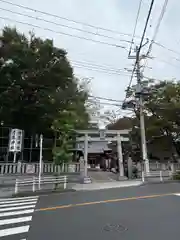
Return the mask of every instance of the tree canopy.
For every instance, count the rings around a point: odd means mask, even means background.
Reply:
[[[26,130],[27,131],[42,132],[50,128],[55,119],[58,119],[64,109],[70,109],[77,114],[82,123],[86,125],[88,122],[88,114],[86,113],[85,102],[87,99],[87,92],[80,87],[78,80],[73,74],[73,70],[67,58],[67,54],[65,50],[55,47],[52,40],[38,38],[31,32],[28,37],[18,32],[15,28],[8,28],[4,28],[0,37],[1,43],[0,54],[1,58],[0,67],[0,119],[7,125],[15,126]],[[75,121],[77,126],[78,121]]]
[[[6,127],[23,129],[29,135],[40,133],[46,134],[53,133],[57,136],[59,132],[70,135],[73,129],[78,128],[85,128],[88,126],[89,116],[86,105],[88,97],[88,91],[80,80],[75,77],[72,66],[68,60],[66,51],[60,48],[55,47],[52,40],[48,39],[42,39],[36,36],[31,31],[27,36],[19,32],[14,28],[5,27],[0,36],[0,119]],[[61,150],[68,148],[61,144]],[[52,152],[57,152],[55,148]]]
[[[155,156],[158,156],[160,159],[166,156],[171,158],[175,161],[176,156],[180,154],[180,115],[180,82],[174,81],[144,81],[143,84],[145,91],[143,96],[144,100],[144,106],[143,108],[145,116],[146,138],[147,136],[148,151]],[[128,122],[121,119],[113,125],[112,124],[108,127],[119,129],[126,128],[127,125],[133,129],[132,134],[132,139],[135,144],[140,148],[139,111],[137,102],[132,102],[136,104],[130,104],[131,107],[134,106],[133,110],[135,114],[133,118],[128,118]],[[136,86],[132,86],[128,93],[131,98],[134,96]]]

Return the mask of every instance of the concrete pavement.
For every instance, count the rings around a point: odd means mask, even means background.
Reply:
[[[117,181],[103,182],[99,182],[87,184],[76,184],[71,188],[77,191],[85,190],[88,191],[104,189],[118,188],[127,187],[138,186],[142,185],[142,181],[138,180],[129,180],[125,181]]]

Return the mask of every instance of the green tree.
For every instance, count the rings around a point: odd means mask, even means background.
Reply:
[[[59,128],[66,132],[66,124],[70,125],[70,129],[77,127],[87,127],[89,118],[85,104],[88,97],[88,94],[78,79],[74,77],[73,69],[67,58],[67,54],[65,50],[55,47],[52,40],[38,38],[32,33],[26,36],[17,31],[17,29],[5,27],[0,36],[1,45],[0,52],[0,119],[6,125],[23,129],[30,135],[37,133],[43,133],[55,131]],[[64,115],[65,109],[69,113]],[[58,128],[55,122],[60,124]],[[69,123],[70,119],[73,123]],[[70,112],[71,117],[68,116]]]
[[[180,122],[179,118],[180,114],[180,83],[172,81],[162,81],[158,82],[152,81],[144,81],[143,84],[146,93],[144,96],[144,102],[145,100],[144,109],[145,117],[146,133],[148,144],[152,146],[153,144],[154,149],[160,153],[162,151],[169,151],[173,159],[175,160],[175,155],[180,153],[179,149],[180,131]],[[131,96],[133,95],[135,90],[135,86],[133,86],[129,92]],[[134,110],[136,114],[136,117],[139,118],[138,113],[139,115],[138,109],[136,106]]]
[[[82,99],[80,93],[80,101],[79,98],[79,90],[77,84],[77,79],[74,79],[73,70],[66,56],[66,52],[62,49],[55,48],[52,40],[42,40],[31,33],[27,37],[19,33],[16,29],[6,28],[5,27],[0,38],[3,44],[1,49],[0,82],[0,100],[1,102],[0,117],[6,124],[11,124],[29,131],[42,131],[47,128],[50,128],[53,121],[58,115],[61,110],[66,109],[67,106],[73,102],[79,103]],[[84,103],[83,101],[77,108],[80,106],[82,111],[86,109],[81,107]]]
[[[87,126],[88,115],[84,110],[84,104],[83,106],[82,101],[78,104],[80,105],[81,103],[81,109],[80,106],[77,110],[77,105],[75,105],[79,103],[74,104],[70,104],[66,109],[60,112],[59,113],[58,117],[53,121],[52,128],[55,134],[56,142],[55,140],[55,145],[53,149],[53,159],[56,164],[60,164],[65,163],[71,161],[72,157],[72,151],[70,151],[74,148],[75,144],[75,140],[74,138],[75,134],[74,130],[77,129],[87,128],[88,124]],[[83,94],[82,97],[83,99]]]

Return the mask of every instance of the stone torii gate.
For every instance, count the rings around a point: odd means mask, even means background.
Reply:
[[[83,145],[85,146],[83,147],[84,153],[84,178],[88,178],[88,143],[91,142],[101,142],[99,141],[106,142],[112,142],[116,141],[117,143],[117,147],[119,166],[119,176],[123,178],[124,176],[123,158],[122,147],[122,142],[126,142],[129,141],[129,133],[131,130],[132,129],[118,130],[112,130],[101,129],[97,130],[76,130],[76,135],[77,133],[78,137],[76,137],[76,142],[79,143],[84,143]]]

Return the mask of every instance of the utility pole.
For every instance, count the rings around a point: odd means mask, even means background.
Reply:
[[[145,172],[149,172],[149,162],[147,154],[146,133],[145,135],[145,122],[143,108],[144,108],[143,101],[143,91],[141,79],[140,66],[140,52],[138,47],[136,47],[136,66],[137,82],[137,86],[136,95],[138,95],[139,99],[139,103],[140,121],[140,126],[141,138],[142,156],[144,164],[145,170]]]

